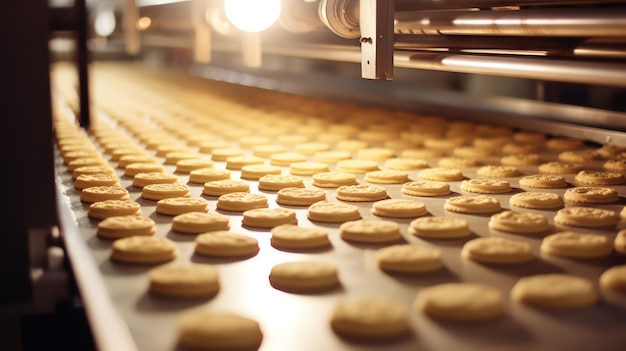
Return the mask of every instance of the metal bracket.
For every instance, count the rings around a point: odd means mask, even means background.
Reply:
[[[380,79],[383,77],[387,80],[393,80],[394,24],[394,14],[395,4],[394,0],[360,0],[360,28],[361,36],[359,40],[361,44],[361,53],[362,57],[361,64],[362,78],[369,79]]]

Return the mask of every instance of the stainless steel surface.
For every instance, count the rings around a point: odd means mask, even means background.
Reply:
[[[393,34],[394,18],[394,2],[383,0],[360,0],[360,19],[361,67],[361,77],[368,79],[381,79],[389,80],[393,79],[393,71],[394,63],[393,52],[394,38]]]

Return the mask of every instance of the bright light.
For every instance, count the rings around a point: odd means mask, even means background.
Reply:
[[[94,24],[94,29],[97,34],[102,37],[107,37],[113,33],[115,29],[116,25],[116,20],[113,5],[105,3],[97,9]]]
[[[224,5],[225,14],[228,19],[234,26],[243,31],[250,32],[259,32],[268,28],[277,20],[280,14],[281,6],[281,0],[225,0]]]

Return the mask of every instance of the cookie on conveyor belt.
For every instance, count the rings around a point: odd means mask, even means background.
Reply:
[[[356,185],[342,186],[337,189],[336,193],[336,197],[338,200],[356,202],[366,202],[382,200],[388,198],[388,196],[385,188],[380,186],[361,184],[363,185]]]
[[[549,162],[539,165],[538,169],[539,173],[546,174],[574,174],[580,172],[583,168],[582,164],[577,164],[554,161],[553,162]]]
[[[219,196],[230,193],[241,192],[249,192],[249,185],[246,181],[239,180],[224,179],[222,180],[211,181],[204,183],[202,194],[210,196]]]
[[[337,188],[341,186],[350,185],[357,185],[357,179],[355,175],[351,173],[339,171],[333,171],[329,172],[325,172],[312,175],[313,185],[318,187],[325,188]]]
[[[392,341],[400,338],[405,337],[411,333],[411,328],[409,320],[409,315],[407,307],[402,302],[381,298],[367,297],[369,298],[356,298],[343,300],[338,303],[332,314],[330,322],[331,327],[334,332],[344,338],[372,342]]]
[[[107,166],[107,162],[103,159],[100,157],[88,157],[84,158],[78,158],[69,162],[67,165],[67,170],[72,171],[77,168],[87,166]]]
[[[468,322],[492,320],[504,315],[504,298],[499,290],[484,285],[471,283],[448,283],[420,289],[414,302],[414,308],[432,318],[451,321]]]
[[[134,176],[132,185],[135,187],[142,188],[148,185],[153,184],[174,184],[179,182],[178,176],[169,173],[161,172],[149,172],[147,173],[139,173]]]
[[[276,175],[270,174],[264,176],[259,179],[259,184],[258,186],[259,190],[272,191],[278,191],[285,188],[293,187],[304,188],[304,183],[302,177],[298,176],[290,175]]]
[[[391,273],[406,274],[417,274],[438,271],[443,269],[442,254],[438,248],[426,246],[410,244],[398,244],[378,249],[375,254],[375,257],[379,267],[384,271]]]
[[[614,245],[615,251],[621,254],[626,254],[626,229],[621,229],[617,234],[614,240]]]
[[[231,313],[219,312],[215,312],[205,310],[185,313],[180,320],[178,338],[178,343],[183,347],[195,350],[216,351],[230,350],[245,351],[251,351],[258,350],[262,344],[263,334],[259,323],[255,320]]]
[[[198,235],[195,240],[195,253],[202,255],[214,257],[246,257],[255,255],[259,250],[258,240],[252,237],[228,231],[215,231],[213,232],[209,232]]]
[[[159,161],[151,155],[146,155],[141,154],[137,155],[125,155],[121,157],[118,161],[117,166],[118,169],[120,169],[124,170],[129,164],[136,163],[158,163]]]
[[[353,205],[341,203],[333,203],[324,201],[320,201],[309,206],[307,216],[309,220],[313,221],[329,223],[342,223],[348,221],[356,220],[361,218],[358,207]]]
[[[338,170],[345,172],[359,174],[364,174],[368,172],[377,170],[379,169],[377,161],[360,159],[350,159],[348,160],[343,160],[338,162],[337,165]]]
[[[171,264],[158,267],[153,269],[148,272],[149,282],[149,292],[155,294],[170,297],[210,297],[216,295],[220,288],[219,274],[217,269],[213,266],[208,265],[190,264],[183,265],[179,264]]]
[[[534,153],[528,154],[515,154],[504,156],[500,159],[501,164],[505,166],[527,166],[538,165],[541,161],[539,155]]]
[[[540,248],[542,253],[550,255],[572,258],[594,258],[609,256],[613,250],[613,244],[606,236],[602,235],[581,233],[570,231],[564,231],[547,236],[543,239]]]
[[[156,207],[156,213],[164,215],[175,216],[185,213],[192,212],[206,212],[208,209],[208,201],[202,198],[188,197],[175,197],[173,198],[169,198],[163,199],[158,201]]]
[[[402,238],[399,226],[396,222],[384,220],[379,220],[364,219],[360,220],[349,221],[342,224],[339,229],[341,238],[347,241],[362,243],[385,243],[397,241]]]
[[[618,172],[596,171],[592,171],[582,170],[576,174],[574,180],[579,183],[593,185],[618,185],[626,183],[626,179],[623,174]]]
[[[596,208],[584,207],[567,207],[569,208],[560,209],[555,216],[554,219],[555,224],[576,227],[587,227],[591,228],[600,227],[608,227],[616,225],[620,219],[620,218],[614,211]]]
[[[225,147],[227,148],[217,148],[212,150],[211,153],[211,160],[216,161],[225,161],[229,158],[242,156],[244,153],[241,149],[235,148]]]
[[[128,190],[119,186],[95,186],[82,189],[80,197],[81,202],[89,203],[93,203],[101,201],[110,200],[129,200],[129,195]]]
[[[137,215],[141,215],[141,206],[136,202],[129,200],[106,200],[93,203],[89,206],[87,215],[91,218],[96,219],[103,219],[114,216]]]
[[[190,190],[188,186],[183,184],[173,183],[171,184],[150,184],[143,187],[141,196],[145,199],[152,200],[156,201],[168,198],[183,197],[190,197]]]
[[[120,186],[120,183],[118,177],[113,175],[107,174],[85,174],[78,176],[74,183],[74,188],[80,190],[91,187],[102,186]]]
[[[419,170],[430,167],[427,161],[423,159],[417,158],[393,158],[385,161],[384,166],[386,169],[393,170],[406,171]]]
[[[335,164],[342,160],[346,160],[351,158],[351,153],[347,151],[335,150],[330,151],[321,151],[314,154],[313,161],[320,162],[328,164]]]
[[[306,161],[304,162],[299,162],[291,163],[289,167],[290,167],[289,171],[291,175],[302,176],[310,176],[319,173],[329,172],[329,168],[328,164],[320,162],[310,161]]]
[[[511,206],[531,209],[540,209],[544,210],[549,209],[556,209],[564,206],[564,201],[560,195],[554,193],[536,192],[523,192],[512,195],[509,199],[509,203]]]
[[[491,216],[487,226],[491,229],[506,232],[520,234],[534,234],[546,232],[550,227],[548,220],[543,214],[535,213],[528,213],[526,212],[522,213],[508,210]]]
[[[297,224],[296,214],[293,210],[282,208],[256,208],[254,209],[247,210],[242,213],[243,216],[242,225],[247,227],[266,228],[271,228],[283,224]]]
[[[197,169],[190,172],[189,178],[189,182],[197,184],[203,184],[207,182],[230,179],[230,171],[221,169],[209,168],[200,168],[202,169]]]
[[[149,218],[136,215],[127,215],[125,216],[115,216],[107,218],[98,223],[97,235],[102,238],[111,239],[117,239],[131,236],[154,235],[156,232],[156,226],[154,221]]]
[[[300,162],[304,162],[307,160],[307,156],[301,153],[291,152],[285,152],[281,153],[275,153],[270,156],[270,161],[271,165],[278,166],[288,166],[293,163]]]
[[[216,207],[220,210],[227,211],[240,212],[258,208],[263,208],[268,207],[267,197],[260,194],[253,194],[245,192],[235,192],[222,195],[218,198]]]
[[[435,167],[433,168],[427,168],[423,170],[418,173],[418,177],[424,180],[431,181],[438,181],[442,182],[455,181],[459,181],[465,179],[464,175],[460,169],[450,168]]]
[[[560,188],[564,188],[568,186],[568,184],[565,179],[561,176],[557,175],[545,174],[538,175],[531,175],[522,177],[519,181],[520,187],[535,188],[542,188],[549,189]]]
[[[293,293],[314,293],[332,290],[340,286],[337,266],[333,263],[317,261],[296,261],[292,262],[286,262],[273,266],[270,272],[269,277],[270,284],[276,289]]]
[[[175,172],[180,173],[188,174],[194,170],[213,167],[213,162],[209,160],[198,158],[193,158],[191,159],[183,159],[177,162],[176,161],[176,165]]]
[[[467,221],[463,219],[452,217],[433,216],[431,217],[424,217],[413,220],[409,226],[409,233],[419,237],[435,239],[452,239],[466,237],[472,234]]]
[[[563,196],[564,200],[569,203],[590,203],[599,204],[616,202],[620,199],[617,192],[614,188],[602,187],[580,186],[582,187],[573,187],[566,190]]]
[[[231,170],[241,170],[243,166],[252,165],[260,165],[265,163],[265,160],[266,159],[254,156],[240,155],[242,156],[235,156],[226,158],[226,169]]]
[[[605,301],[623,308],[626,308],[626,265],[620,265],[616,266],[613,266],[602,273],[599,278],[599,284],[602,295]]]
[[[467,180],[463,180],[460,185],[460,189],[466,192],[486,194],[497,194],[506,193],[512,191],[512,189],[509,182],[504,180],[492,179],[469,179]]]
[[[478,195],[476,196],[458,196],[447,199],[444,205],[444,209],[448,211],[467,214],[481,214],[497,212],[501,209],[500,202],[495,198],[484,195]]]
[[[229,217],[218,213],[196,212],[192,211],[175,216],[172,220],[172,230],[176,232],[187,234],[196,234],[214,231],[225,231],[230,229],[229,221]]]
[[[428,213],[425,204],[411,199],[388,199],[374,202],[370,211],[373,214],[380,217],[403,218],[413,218],[422,216]]]
[[[626,161],[624,160],[618,159],[620,160],[608,160],[603,163],[603,169],[607,171],[614,172],[626,172]]]
[[[114,241],[112,245],[111,259],[118,262],[141,264],[152,264],[170,261],[176,258],[178,254],[178,250],[175,244],[168,239],[160,237],[150,236],[131,236]]]
[[[282,173],[282,169],[280,167],[276,166],[260,164],[255,164],[251,165],[246,165],[241,168],[241,179],[252,180],[257,180],[266,175],[270,174],[279,175]]]
[[[576,163],[583,164],[595,161],[599,156],[595,150],[587,149],[583,149],[581,150],[576,150],[562,151],[558,156],[559,161],[569,163]]]
[[[448,183],[437,181],[431,181],[422,180],[418,181],[415,181],[404,183],[400,191],[404,194],[414,196],[423,196],[428,197],[443,196],[447,195],[451,193],[450,187]]]
[[[303,251],[321,249],[330,247],[331,244],[329,240],[327,231],[319,228],[307,228],[298,226],[294,224],[282,224],[271,229],[272,236],[271,239],[271,245],[279,250],[288,251]]]
[[[165,168],[161,165],[157,163],[153,163],[147,162],[149,163],[132,163],[127,165],[124,169],[124,175],[128,177],[134,177],[137,173],[165,172]]]
[[[532,307],[548,309],[576,309],[588,307],[595,304],[598,297],[592,282],[584,278],[568,274],[544,274],[525,277],[518,280],[511,290],[511,299]]]
[[[514,166],[486,165],[487,166],[480,167],[477,171],[477,176],[484,178],[499,178],[516,177],[522,174],[518,169],[518,168]]]
[[[365,148],[357,151],[356,156],[357,159],[369,160],[378,161],[384,161],[392,158],[396,156],[394,150],[387,148],[369,147],[371,148]]]
[[[297,188],[285,188],[278,191],[276,201],[278,204],[292,206],[308,206],[312,204],[326,199],[326,192],[322,190],[317,189]]]
[[[403,171],[383,170],[379,170],[365,173],[364,180],[367,182],[375,184],[401,184],[409,181],[409,177],[408,173]]]
[[[522,241],[496,237],[482,237],[473,239],[464,244],[461,253],[462,257],[478,262],[490,264],[514,264],[525,263],[533,260],[534,256],[532,250],[531,245]]]

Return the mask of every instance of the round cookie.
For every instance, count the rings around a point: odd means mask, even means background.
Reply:
[[[320,201],[309,206],[307,214],[308,219],[312,221],[331,223],[342,223],[348,221],[356,220],[361,218],[358,207],[353,205],[340,203],[333,203],[324,201]]]
[[[387,199],[385,200],[378,201],[372,204],[371,213],[377,216],[383,217],[402,218],[412,218],[422,216],[428,213],[425,205],[420,202],[408,199]]]
[[[139,173],[134,176],[132,185],[135,187],[142,188],[148,185],[153,184],[173,184],[178,183],[179,179],[178,176],[172,174],[161,172],[153,172],[149,173]]]
[[[265,159],[254,156],[250,156],[243,155],[239,156],[228,157],[226,160],[226,169],[231,170],[241,170],[243,166],[252,165],[261,165],[265,163]]]
[[[341,186],[352,185],[358,184],[357,183],[355,174],[345,172],[337,171],[332,171],[330,172],[326,172],[314,174],[312,177],[314,187],[315,186],[325,188],[337,188]]]
[[[613,266],[602,273],[599,278],[599,284],[602,295],[608,302],[613,303],[622,307],[626,307],[626,265],[619,265],[617,266]]]
[[[505,166],[528,166],[537,165],[541,162],[540,158],[538,154],[530,153],[532,154],[515,154],[504,156],[500,159],[500,163]]]
[[[424,217],[413,220],[409,226],[409,233],[416,236],[434,239],[452,239],[466,237],[471,235],[471,233],[468,222],[463,219],[452,217],[446,217],[434,216],[432,217]]]
[[[458,196],[447,199],[444,205],[444,209],[448,211],[467,214],[480,214],[498,212],[501,208],[499,201],[495,198],[483,195],[478,195],[476,196]]]
[[[315,189],[297,188],[285,188],[278,191],[276,201],[277,203],[282,205],[297,206],[308,206],[312,204],[326,199],[326,192],[319,190]]]
[[[282,224],[271,229],[272,236],[271,239],[271,245],[279,250],[292,251],[303,251],[320,249],[329,247],[331,244],[328,238],[328,232],[318,228],[308,228],[300,227],[294,224]]]
[[[91,218],[96,219],[104,219],[110,217],[116,216],[137,215],[141,215],[141,206],[136,202],[129,200],[106,200],[93,203],[89,206],[87,215]]]
[[[108,166],[84,166],[74,169],[72,172],[72,179],[75,180],[81,175],[86,174],[107,174],[116,176],[115,170],[114,170]]]
[[[223,179],[204,183],[202,194],[210,196],[220,196],[226,194],[238,192],[249,192],[249,185],[247,182],[240,180]]]
[[[216,257],[246,257],[255,255],[259,251],[259,247],[257,239],[247,236],[227,231],[215,231],[198,235],[195,240],[195,253],[202,255]]]
[[[197,184],[203,184],[207,182],[230,179],[230,171],[226,170],[210,168],[200,168],[202,169],[197,169],[190,172],[189,178],[189,182]]]
[[[626,172],[626,163],[625,161],[620,159],[621,160],[608,160],[603,163],[603,169],[607,171],[614,172]]]
[[[431,181],[447,182],[450,181],[459,181],[465,178],[461,170],[453,168],[448,168],[437,167],[433,168],[428,168],[423,170],[419,172],[418,177],[424,180]]]
[[[337,189],[336,194],[336,199],[344,201],[361,202],[365,202],[382,200],[388,198],[388,196],[385,188],[379,186],[369,185],[351,185],[347,186],[342,186]]]
[[[393,158],[385,161],[384,166],[385,168],[390,170],[405,171],[419,170],[430,167],[427,161],[423,159],[415,158]]]
[[[375,252],[375,257],[379,267],[384,271],[391,273],[408,274],[415,274],[431,272],[441,270],[443,267],[441,250],[433,247],[415,245],[411,244],[398,244],[379,249]]]
[[[128,190],[119,186],[96,186],[94,187],[89,187],[81,190],[80,198],[81,202],[92,203],[108,200],[129,200],[129,195]]]
[[[548,220],[544,215],[535,213],[520,213],[507,210],[492,216],[491,217],[488,223],[488,227],[493,230],[519,234],[535,234],[545,232],[550,228]]]
[[[214,231],[226,231],[230,229],[228,217],[217,213],[195,212],[188,212],[175,216],[172,220],[172,230],[176,232],[188,234],[196,234]]]
[[[531,175],[522,177],[519,181],[520,187],[537,188],[544,188],[548,189],[559,188],[563,188],[569,186],[565,179],[561,176],[557,175],[542,174],[540,175]]]
[[[574,150],[564,151],[559,153],[558,157],[559,161],[569,163],[587,163],[592,162],[598,158],[598,156],[595,150],[585,149],[581,150]]]
[[[202,198],[184,197],[176,197],[172,198],[168,198],[164,199],[158,201],[156,207],[156,213],[164,215],[174,216],[190,212],[206,212],[208,209],[208,201]]]
[[[399,225],[395,222],[383,220],[373,220],[363,219],[359,220],[349,221],[341,224],[339,228],[341,238],[347,241],[363,243],[384,243],[397,241],[402,238],[399,229]]]
[[[227,147],[225,148],[216,148],[212,150],[211,151],[211,159],[214,161],[226,161],[228,158],[241,156],[245,153],[240,149],[236,148],[231,148]]]
[[[140,154],[133,154],[129,155],[125,155],[121,157],[118,161],[117,168],[121,169],[125,169],[129,164],[136,163],[158,163],[158,160],[152,156],[148,155]]]
[[[280,167],[268,165],[258,164],[251,165],[246,165],[241,168],[241,179],[253,180],[257,180],[264,176],[269,174],[278,175],[282,174],[282,170]]]
[[[539,173],[546,174],[574,174],[580,172],[583,168],[583,166],[579,164],[573,164],[561,162],[553,161],[554,162],[549,162],[539,165],[538,169]]]
[[[216,208],[225,211],[231,211],[238,212],[245,211],[258,208],[263,208],[268,207],[267,199],[264,195],[258,194],[252,194],[244,192],[235,192],[222,195],[218,198]]]
[[[290,175],[270,175],[272,174],[263,176],[259,180],[259,184],[258,186],[259,190],[272,191],[278,191],[285,188],[295,187],[300,188],[305,188],[304,183],[302,178],[298,176]]]
[[[532,192],[523,192],[512,195],[509,200],[509,205],[523,208],[536,209],[554,209],[563,207],[564,203],[560,195],[554,193]]]
[[[480,166],[481,162],[475,159],[468,158],[448,157],[443,157],[437,162],[437,166],[441,168],[456,169],[476,167]]]
[[[596,185],[618,185],[626,183],[626,179],[622,173],[616,172],[608,172],[592,171],[582,170],[576,174],[574,180],[579,183],[583,184]]]
[[[132,163],[127,165],[124,169],[124,175],[128,177],[133,177],[139,173],[148,173],[161,172],[161,173],[165,172],[165,168],[161,165],[157,163],[153,163],[147,162],[149,163]]]
[[[514,166],[504,166],[492,165],[488,165],[482,167],[477,170],[477,176],[485,178],[499,178],[516,177],[521,175],[521,172]]]
[[[91,187],[104,186],[115,186],[119,187],[120,185],[119,179],[116,176],[108,174],[86,174],[78,176],[74,183],[74,188],[80,190]]]
[[[189,265],[184,265],[172,264],[158,267],[153,269],[148,273],[149,281],[149,291],[154,294],[171,297],[209,297],[214,295],[218,292],[220,287],[218,270],[213,266],[193,264]]]
[[[335,164],[342,160],[346,160],[351,158],[351,153],[347,151],[335,150],[331,151],[326,151],[316,152],[314,155],[314,161],[329,164]]]
[[[156,201],[168,198],[185,197],[190,197],[190,188],[186,185],[174,183],[175,184],[149,184],[143,187],[141,197],[150,200],[154,200]]]
[[[296,162],[290,164],[290,174],[295,175],[306,176],[310,176],[319,173],[329,172],[329,168],[328,164],[319,162],[309,161],[303,162]]]
[[[461,252],[461,256],[474,261],[490,264],[512,264],[525,263],[530,261],[534,258],[531,245],[525,242],[496,237],[482,237],[473,239],[464,244]]]
[[[334,332],[343,337],[350,339],[379,342],[393,340],[410,334],[409,314],[406,307],[400,302],[383,298],[359,298],[361,299],[342,300],[335,308],[331,317],[330,324]]]
[[[141,264],[149,264],[160,263],[170,261],[176,258],[178,254],[178,250],[175,244],[171,241],[165,238],[150,236],[132,236],[113,241],[112,248],[111,259],[119,262]]]
[[[199,169],[209,168],[213,166],[213,162],[209,160],[192,158],[190,159],[183,159],[177,162],[176,161],[176,165],[175,172],[189,174],[191,171]]]
[[[579,233],[570,231],[566,231],[547,236],[543,240],[540,248],[542,253],[552,255],[573,258],[595,258],[608,256],[613,251],[613,244],[604,236],[600,235]]]
[[[296,224],[297,221],[295,212],[291,210],[282,208],[255,208],[243,212],[243,217],[242,224],[247,227],[270,228],[283,224]]]
[[[111,239],[117,239],[131,236],[154,235],[156,232],[156,226],[154,221],[149,218],[136,215],[127,215],[125,216],[115,216],[107,218],[98,223],[97,235],[102,238]]]
[[[270,164],[277,166],[288,166],[293,163],[300,162],[304,162],[307,160],[307,156],[303,154],[294,152],[284,152],[282,153],[278,153],[270,155]]]
[[[466,192],[486,194],[495,194],[506,193],[512,191],[512,189],[508,181],[503,180],[489,179],[470,179],[468,180],[463,180],[460,185],[460,189]]]
[[[545,274],[520,278],[511,290],[511,299],[533,307],[551,309],[574,309],[588,307],[596,303],[597,299],[597,295],[594,289],[593,283],[584,278],[567,274]]]
[[[427,196],[425,197],[443,196],[447,195],[451,193],[450,187],[447,183],[443,182],[433,181],[415,181],[413,182],[408,182],[403,184],[401,191],[404,194],[414,196]]]
[[[348,160],[342,160],[337,163],[337,169],[344,172],[359,174],[364,174],[368,172],[377,170],[379,169],[377,161],[370,160],[354,159],[350,159]]]
[[[184,347],[194,349],[200,349],[210,351],[221,351],[226,350],[249,351],[258,350],[262,343],[263,335],[258,322],[235,314],[205,311],[201,312],[188,312],[181,318],[178,337],[178,343]]]
[[[365,174],[364,179],[367,182],[375,184],[401,184],[409,181],[409,174],[403,171],[381,170],[376,171],[372,171]]]
[[[499,290],[479,284],[467,283],[447,283],[421,289],[418,294],[414,302],[414,308],[433,318],[452,321],[466,321],[464,322],[491,320],[499,317],[504,314],[504,298]]]
[[[621,254],[626,254],[626,229],[621,229],[617,234],[614,240],[614,245],[615,251]]]
[[[616,202],[620,199],[617,192],[614,188],[604,187],[574,187],[566,190],[563,197],[566,202],[573,203],[594,203],[598,204]]]
[[[577,227],[590,227],[588,228],[615,226],[620,219],[618,215],[615,212],[608,210],[596,208],[582,207],[568,207],[570,208],[565,208],[558,211],[554,218],[554,222],[561,225]]]
[[[385,148],[373,147],[369,147],[371,148],[366,148],[358,150],[356,154],[356,159],[379,161],[384,161],[391,158],[395,157],[395,151],[391,149]],[[387,138],[385,135],[385,139]]]
[[[315,261],[295,261],[293,262],[288,262],[275,265],[271,270],[269,277],[270,284],[276,289],[293,293],[314,293],[336,289],[340,285],[338,273],[336,265],[331,263]]]

